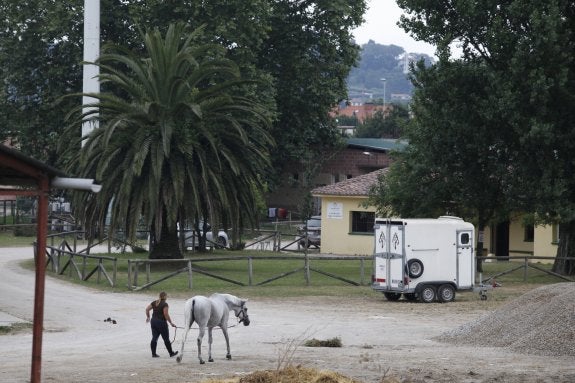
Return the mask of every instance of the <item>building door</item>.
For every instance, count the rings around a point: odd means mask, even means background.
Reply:
[[[509,257],[509,245],[510,221],[505,221],[496,225],[495,242],[495,253],[496,257]]]

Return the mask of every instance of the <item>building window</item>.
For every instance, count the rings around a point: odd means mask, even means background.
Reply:
[[[373,233],[374,228],[375,212],[367,212],[351,211],[351,233]]]
[[[534,225],[526,225],[524,228],[524,241],[527,242],[534,242]]]

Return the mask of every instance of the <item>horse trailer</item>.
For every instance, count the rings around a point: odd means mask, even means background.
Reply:
[[[474,290],[475,273],[474,234],[474,226],[458,217],[444,216],[435,219],[392,219],[376,218],[374,227],[375,233],[374,269],[372,289],[382,291],[387,300],[396,301],[403,295],[405,299],[429,303],[434,301],[447,302],[454,300],[456,291],[467,290]],[[481,298],[485,297],[482,291]]]

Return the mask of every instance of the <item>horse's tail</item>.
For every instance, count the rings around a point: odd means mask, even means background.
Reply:
[[[189,327],[190,329],[195,320],[194,311],[195,303],[195,299],[192,300],[191,314],[191,318],[189,323]]]

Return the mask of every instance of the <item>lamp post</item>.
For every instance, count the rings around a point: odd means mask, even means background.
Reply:
[[[386,78],[381,78],[381,80],[383,83],[383,104],[385,110],[386,91]]]

